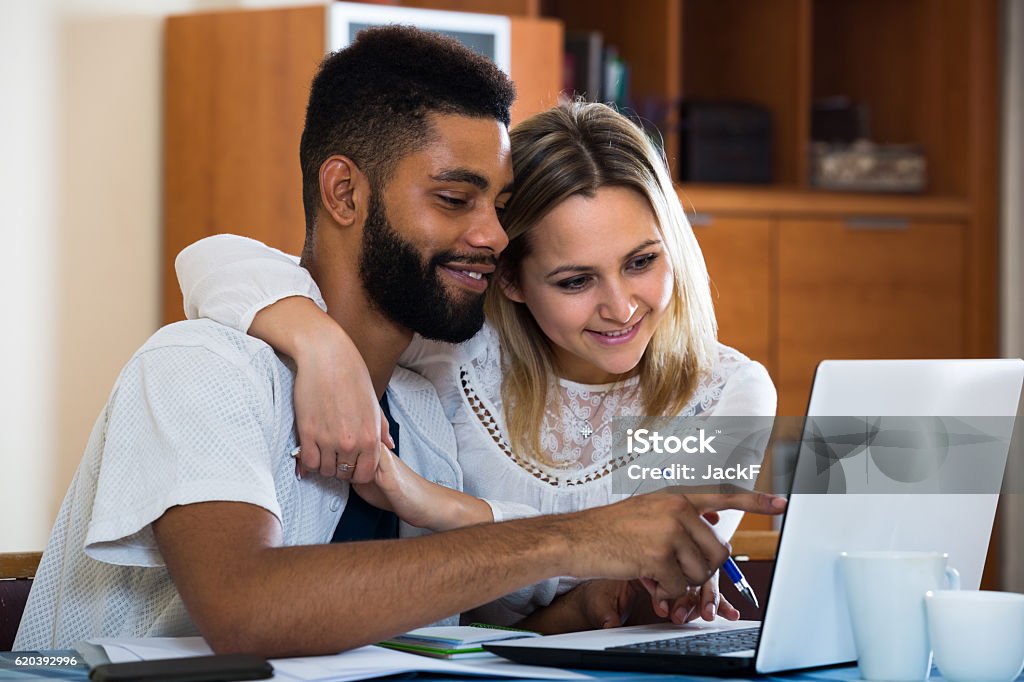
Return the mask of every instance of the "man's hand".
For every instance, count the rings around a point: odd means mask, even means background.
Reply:
[[[378,462],[378,445],[382,442],[393,449],[395,445],[390,436],[387,420],[380,408],[374,387],[362,357],[346,332],[331,318],[310,300],[303,297],[289,297],[276,302],[257,313],[248,331],[251,335],[264,341],[295,360],[297,369],[294,390],[296,422],[301,449],[297,471],[317,471],[323,476],[368,483],[374,480]]]
[[[419,475],[381,443],[378,464],[373,481],[369,483],[353,483],[353,487],[364,500],[375,506],[395,512],[402,520],[411,525],[436,531],[448,530],[468,525],[493,521],[493,516],[489,505],[476,497],[432,483]]]
[[[684,595],[688,586],[705,584],[729,556],[729,546],[717,536],[704,515],[718,510],[732,508],[754,513],[780,514],[786,506],[785,499],[762,493],[750,492],[692,495],[660,492],[634,497],[615,504],[580,512],[574,515],[567,540],[575,549],[574,558],[563,573],[580,576],[593,575],[620,579],[645,578],[656,604]]]
[[[356,348],[340,328],[336,326],[337,336],[319,343],[310,343],[297,352],[296,362],[297,368],[294,390],[296,422],[301,448],[300,463],[307,471],[319,471],[320,475],[363,483],[373,482],[378,465],[379,447],[381,443],[393,448],[387,420],[379,406],[366,366]]]

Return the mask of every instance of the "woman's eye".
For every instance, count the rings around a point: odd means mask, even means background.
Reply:
[[[657,258],[658,254],[646,254],[635,259],[629,264],[629,268],[635,271],[643,270],[650,266]]]
[[[580,276],[560,281],[557,284],[560,288],[571,291],[575,291],[584,288],[589,280],[589,278],[585,276]]]

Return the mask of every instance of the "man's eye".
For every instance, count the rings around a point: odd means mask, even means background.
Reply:
[[[571,291],[580,290],[585,287],[589,280],[589,278],[585,276],[580,276],[560,281],[557,284],[560,288]]]
[[[444,203],[453,208],[459,208],[463,207],[469,203],[464,199],[441,194],[436,196]]]

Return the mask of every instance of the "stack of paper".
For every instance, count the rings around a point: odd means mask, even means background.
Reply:
[[[595,679],[588,675],[566,670],[516,664],[493,655],[464,662],[434,659],[376,646],[368,646],[331,656],[274,659],[270,661],[274,668],[276,680],[315,682],[348,682],[410,672],[423,672],[457,675],[576,681]],[[89,642],[103,647],[112,662],[151,660],[189,656],[210,655],[211,651],[201,637],[181,638],[95,639]]]

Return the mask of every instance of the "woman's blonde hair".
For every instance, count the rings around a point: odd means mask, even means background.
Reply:
[[[712,366],[716,355],[716,324],[704,258],[681,206],[662,155],[639,126],[606,105],[576,101],[564,103],[521,122],[510,132],[515,189],[501,219],[511,242],[502,254],[497,275],[499,280],[517,284],[522,261],[531,253],[531,232],[534,226],[561,202],[577,194],[592,198],[602,186],[631,187],[647,199],[657,220],[665,252],[673,269],[674,285],[672,300],[639,364],[639,388],[647,416],[674,415],[681,411],[694,391],[700,376]],[[539,436],[547,403],[556,396],[556,365],[551,345],[525,305],[508,299],[498,286],[488,288],[485,313],[500,335],[505,368],[502,389],[509,438],[514,451],[522,456],[539,457],[541,452]]]

